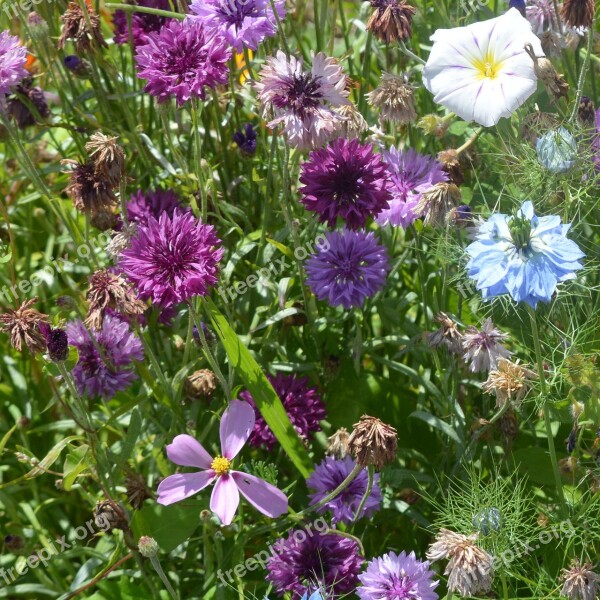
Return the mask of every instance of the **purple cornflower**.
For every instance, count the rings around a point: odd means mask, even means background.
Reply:
[[[153,14],[138,12],[131,13],[131,37],[133,44],[136,48],[147,41],[148,35],[157,32],[168,22],[173,19]],[[125,44],[129,42],[130,38],[130,34],[127,14],[121,10],[116,10],[113,17],[114,31],[114,41],[118,44]],[[136,3],[139,6],[169,11],[173,11],[170,0],[137,0]],[[177,3],[174,3],[175,7],[175,11],[177,11]]]
[[[545,29],[553,29],[554,25],[557,21],[553,3],[552,0],[527,0],[525,11],[527,20],[529,21],[535,34],[538,35],[542,33]]]
[[[216,29],[219,33],[237,53],[242,53],[244,46],[256,51],[258,46],[265,38],[274,36],[277,31],[277,21],[270,0],[192,0],[190,8],[193,14],[190,18],[199,20],[209,28]],[[283,20],[286,14],[285,0],[274,0],[273,4],[276,10],[279,20]]]
[[[61,362],[67,359],[69,351],[68,345],[69,347],[68,337],[66,331],[60,328],[52,328],[47,322],[40,322],[38,326],[46,341],[48,355],[53,362]]]
[[[358,577],[362,585],[355,591],[361,600],[438,600],[438,595],[433,591],[440,583],[433,580],[435,573],[429,569],[429,562],[417,560],[414,551],[407,555],[404,550],[398,555],[392,552],[370,561],[365,572]]]
[[[8,30],[0,32],[0,97],[9,93],[12,87],[16,86],[28,75],[25,66],[27,59],[27,51],[26,47],[22,46],[18,37],[10,35]]]
[[[207,30],[200,22],[187,19],[184,21],[172,20],[162,27],[160,31],[148,35],[145,44],[138,46],[135,58],[138,69],[138,77],[149,81],[143,90],[157,97],[159,103],[165,102],[174,96],[179,107],[192,98],[205,99],[206,87],[213,88],[228,81],[228,61],[231,55],[223,37],[213,30]]]
[[[293,599],[299,599],[304,593],[325,588],[332,598],[353,592],[357,583],[357,575],[363,561],[356,541],[331,533],[322,533],[310,530],[293,530],[286,539],[279,539],[274,546],[277,554],[269,559],[267,566],[268,573],[266,579],[272,583],[278,593],[282,595],[286,592],[292,592]]]
[[[472,372],[487,372],[498,369],[498,362],[500,358],[508,358],[513,354],[500,343],[508,337],[508,335],[495,328],[492,321],[489,317],[483,324],[480,332],[476,327],[470,326],[466,329],[462,342],[464,352],[464,358],[469,364],[469,370]]]
[[[319,300],[327,300],[332,307],[341,305],[347,309],[362,306],[366,298],[372,296],[384,286],[389,268],[388,254],[384,246],[380,245],[372,232],[367,233],[345,230],[341,232],[330,232],[325,235],[330,247],[311,256],[306,263],[307,283]]]
[[[382,499],[379,484],[379,474],[375,473],[372,490],[366,501],[361,514],[357,517],[357,512],[366,491],[368,483],[367,472],[364,468],[343,492],[316,511],[322,513],[330,509],[333,513],[332,523],[342,522],[351,524],[355,519],[368,516],[380,509]],[[311,504],[316,504],[333,491],[345,480],[357,464],[352,457],[347,456],[342,459],[336,459],[332,457],[326,457],[315,469],[307,481],[307,486],[315,492],[310,494]]]
[[[400,150],[392,145],[389,150],[383,151],[383,156],[391,174],[392,189],[392,198],[389,203],[389,209],[382,211],[375,220],[381,225],[401,226],[405,228],[412,224],[421,215],[414,211],[423,193],[438,183],[448,181],[448,176],[443,170],[442,165],[434,157],[422,155],[412,149]]]
[[[141,361],[144,357],[142,345],[138,337],[129,330],[129,324],[115,314],[107,314],[104,318],[102,328],[94,332],[95,343],[80,319],[68,324],[66,328],[69,343],[77,348],[79,355],[79,360],[72,372],[78,392],[82,395],[87,392],[91,398],[100,396],[106,400],[110,399],[119,391],[125,389],[139,377],[132,368],[134,360]]]
[[[325,406],[316,388],[309,387],[309,378],[279,373],[274,377],[268,374],[267,377],[281,401],[293,425],[300,436],[304,439],[308,439],[312,433],[320,430],[320,421],[326,418]],[[247,391],[242,391],[239,395],[240,399],[249,403],[254,407],[256,420],[250,440],[251,444],[258,447],[262,446],[269,450],[273,448],[277,442],[276,438],[258,410],[251,394]]]
[[[174,191],[157,189],[144,192],[140,189],[131,195],[130,199],[127,203],[127,217],[130,222],[134,222],[140,225],[147,225],[149,217],[151,216],[157,219],[165,212],[171,218],[176,209],[180,208],[184,210],[177,195]]]
[[[281,124],[288,141],[292,145],[299,148],[309,148],[322,145],[334,137],[342,122],[342,118],[332,109],[349,103],[347,97],[349,93],[346,89],[346,77],[337,61],[320,53],[314,56],[311,71],[304,71],[302,61],[291,55],[288,59],[282,51],[278,51],[275,57],[269,57],[260,74],[260,79],[255,85],[265,118],[272,112],[276,117],[267,124],[271,129]]]
[[[378,154],[374,154],[372,144],[363,144],[357,139],[349,140],[340,137],[324,149],[319,149],[310,153],[309,160],[303,164],[300,181],[305,185],[298,190],[302,195],[301,201],[307,209],[318,214],[319,220],[333,227],[338,217],[345,219],[348,228],[356,230],[365,226],[369,217],[374,217],[389,207],[391,185],[387,166]]]
[[[131,246],[121,252],[119,266],[137,288],[139,297],[145,300],[149,299],[164,308],[169,308],[196,295],[206,295],[211,287],[217,283],[218,263],[223,253],[213,227],[196,220],[192,213],[175,210],[171,218],[165,211],[161,214],[158,220],[152,216],[148,217],[147,225],[140,225],[135,236],[131,240]]]
[[[233,140],[239,148],[242,154],[248,156],[252,156],[256,153],[257,139],[257,135],[252,124],[248,123],[244,128],[243,132],[239,130],[233,135]]]

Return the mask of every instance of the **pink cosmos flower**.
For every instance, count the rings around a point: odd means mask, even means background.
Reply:
[[[177,465],[200,468],[200,472],[175,474],[164,479],[158,486],[158,502],[166,506],[190,497],[215,482],[209,507],[221,520],[224,525],[230,525],[239,504],[239,493],[259,511],[267,516],[274,518],[286,513],[288,509],[288,500],[284,493],[272,485],[254,476],[230,469],[232,462],[246,442],[253,429],[255,420],[254,409],[246,402],[233,400],[223,415],[220,424],[221,455],[213,458],[195,438],[185,434],[176,436],[171,444],[167,446],[167,454],[170,460]]]

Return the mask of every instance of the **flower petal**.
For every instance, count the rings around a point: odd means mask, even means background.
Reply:
[[[239,494],[237,485],[233,478],[229,475],[221,475],[218,479],[214,487],[211,497],[210,504],[210,508],[220,519],[224,525],[230,525],[232,521],[239,504]]]
[[[212,470],[194,473],[174,474],[161,481],[157,489],[158,493],[158,503],[164,505],[169,505],[187,498],[197,493],[209,485],[214,479],[216,475]]]
[[[177,465],[195,467],[202,469],[210,469],[213,459],[199,442],[190,435],[183,434],[175,437],[172,442],[166,449],[168,458]]]
[[[288,500],[284,493],[274,486],[261,479],[249,474],[236,471],[232,471],[231,475],[235,482],[240,492],[249,503],[262,513],[270,517],[275,518],[288,512]]]
[[[224,457],[231,460],[237,455],[247,440],[254,426],[255,420],[255,416],[254,409],[249,403],[237,400],[232,400],[221,418],[220,428],[221,449]]]

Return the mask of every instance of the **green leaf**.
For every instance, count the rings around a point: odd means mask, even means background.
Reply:
[[[26,474],[24,476],[25,479],[31,479],[45,473],[54,463],[59,457],[62,451],[70,442],[81,439],[80,436],[73,435],[63,439],[55,445],[41,461]]]
[[[63,489],[69,492],[78,475],[88,468],[90,463],[88,455],[89,449],[88,445],[84,444],[67,454],[63,468]]]
[[[444,433],[449,437],[456,442],[459,447],[462,447],[462,440],[456,431],[450,425],[439,418],[427,412],[418,410],[408,416],[422,420],[432,427],[433,427]]]
[[[279,398],[261,368],[211,299],[206,299],[205,303],[214,329],[222,342],[233,367],[252,395],[259,411],[286,453],[305,479],[312,470],[312,463]]]

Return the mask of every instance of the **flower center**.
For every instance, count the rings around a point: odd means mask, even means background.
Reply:
[[[479,79],[495,79],[498,75],[503,65],[502,61],[497,61],[493,55],[488,51],[483,59],[475,59],[472,64],[478,72]]]
[[[531,238],[531,224],[530,220],[523,217],[516,216],[510,221],[509,228],[514,246],[520,251],[529,247]]]
[[[410,578],[405,576],[404,577],[400,577],[393,575],[388,595],[386,596],[386,600],[416,600],[419,596],[414,589],[414,585]]]
[[[321,103],[322,95],[320,81],[320,77],[314,77],[309,73],[296,75],[287,83],[287,94],[276,96],[273,100],[274,105],[278,108],[288,108],[302,116],[308,110],[314,109]]]
[[[217,475],[221,476],[229,473],[231,466],[231,461],[225,457],[217,456],[213,461],[211,465],[211,469],[214,470]]]
[[[241,27],[245,18],[248,16],[259,16],[254,1],[225,0],[221,2],[221,6],[218,10],[219,13],[224,16],[228,23],[235,25],[238,30]]]

